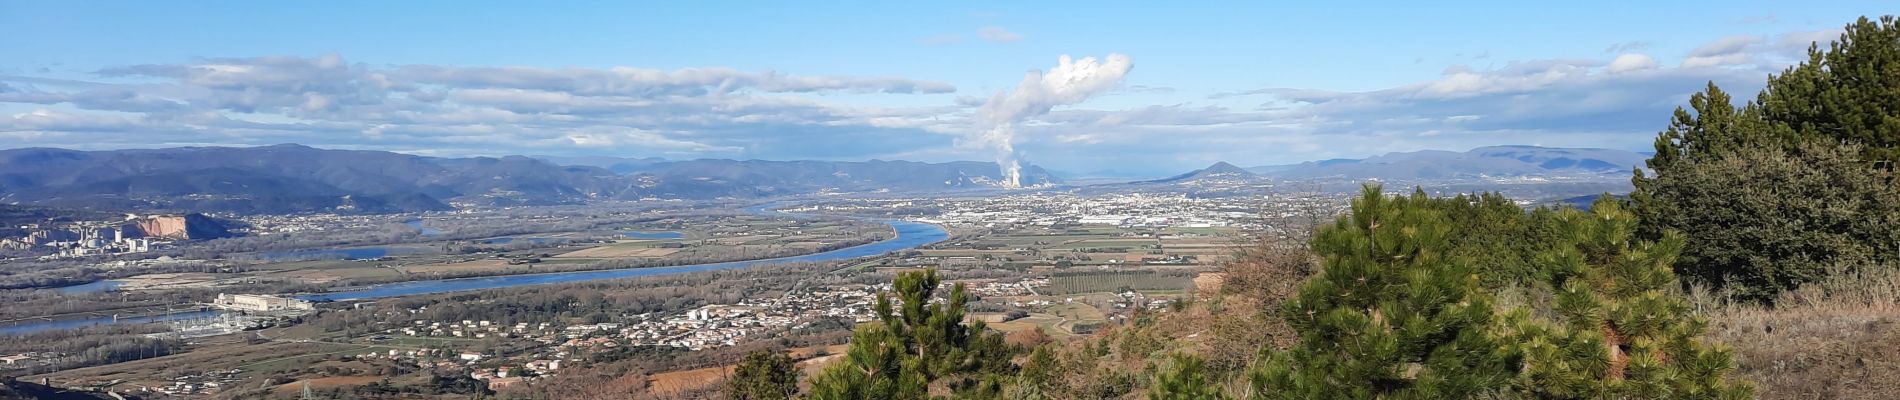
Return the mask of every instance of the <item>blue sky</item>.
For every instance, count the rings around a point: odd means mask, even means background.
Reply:
[[[93,149],[294,143],[448,156],[526,154],[690,158],[982,160],[1012,158],[1066,171],[1174,172],[1219,161],[1259,165],[1426,149],[1461,150],[1484,145],[1525,144],[1645,149],[1671,109],[1708,80],[1746,92],[1799,55],[1804,42],[1828,39],[1853,18],[1886,10],[1881,2],[1340,2],[1212,2],[1162,7],[1136,2],[667,2],[663,3],[341,2],[8,2],[0,10],[0,148],[42,146]],[[1058,57],[1107,59],[1113,54],[1133,64],[1100,89],[1058,98],[1033,96],[1025,72],[1058,70]],[[1007,137],[986,136],[985,103],[1020,100],[1029,106],[1009,116]]]

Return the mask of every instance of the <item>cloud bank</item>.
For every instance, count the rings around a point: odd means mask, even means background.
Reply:
[[[1018,174],[1023,153],[1052,168],[1079,173],[1116,169],[1162,176],[1219,161],[1258,165],[1428,149],[1462,149],[1499,143],[1643,149],[1666,124],[1668,112],[1711,80],[1741,94],[1757,90],[1766,76],[1800,59],[1810,42],[1834,39],[1838,30],[1721,38],[1679,55],[1659,55],[1634,42],[1560,59],[1502,61],[1486,66],[1451,65],[1433,79],[1360,92],[1277,84],[1212,93],[1166,88],[1179,83],[1148,75],[1128,76],[1133,62],[1125,55],[1063,59],[1051,69],[1029,72],[1013,86],[986,97],[970,96],[949,83],[910,77],[807,75],[716,67],[657,69],[635,67],[589,68],[361,64],[339,55],[234,57],[107,67],[71,76],[0,75],[0,148],[40,146],[93,149],[209,145],[263,145],[292,142],[322,147],[387,150],[446,156],[523,154],[798,159],[911,159],[932,161],[991,157]],[[1105,94],[1128,106],[1104,107],[1086,101]],[[1232,77],[1298,83],[1301,77]]]
[[[116,66],[95,70],[96,81],[0,75],[0,148],[33,145],[87,148],[115,148],[210,144],[257,145],[291,142],[338,148],[369,148],[442,155],[492,155],[497,152],[798,158],[866,158],[921,146],[948,145],[951,139],[927,130],[947,109],[928,107],[880,107],[847,105],[842,98],[948,95],[957,88],[942,82],[901,78],[801,75],[713,67],[666,70],[626,67],[600,68],[461,67],[430,65],[373,66],[351,63],[335,54],[312,57],[277,56],[205,59],[187,63]],[[857,141],[879,135],[895,137],[870,146],[818,146],[813,144]]]

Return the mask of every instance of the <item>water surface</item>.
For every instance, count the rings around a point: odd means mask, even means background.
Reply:
[[[680,232],[636,232],[623,232],[622,235],[628,238],[635,239],[648,239],[652,240],[663,239],[678,239],[683,238],[683,234]]]
[[[92,316],[65,318],[50,320],[31,320],[0,324],[0,335],[8,335],[23,334],[49,330],[74,329],[92,326],[111,324],[130,324],[186,320],[216,317],[220,311],[192,309],[193,310],[164,314],[117,318],[116,320],[110,316]]]
[[[315,301],[371,299],[451,292],[576,282],[731,269],[783,263],[836,261],[877,255],[920,247],[947,239],[948,233],[936,225],[898,220],[883,221],[897,233],[893,238],[873,243],[807,255],[770,259],[676,266],[483,277],[402,282],[374,285],[347,290],[298,296],[302,299]],[[72,329],[115,322],[111,316],[16,322],[0,326],[0,335],[18,334],[57,329]],[[360,248],[321,250],[299,250],[259,253],[287,257],[328,257],[362,259],[388,256],[394,251],[420,251],[413,248],[385,246]],[[121,318],[116,323],[160,322],[215,317],[219,312],[215,310],[193,310],[169,314]],[[785,216],[806,216],[772,210],[782,204],[776,203],[746,209],[752,213]],[[117,284],[100,281],[61,289],[100,290]],[[679,232],[628,232],[678,236]]]
[[[371,286],[343,291],[306,295],[298,298],[315,301],[368,299],[463,291],[563,283],[731,269],[782,263],[835,261],[877,255],[889,252],[910,249],[944,240],[949,236],[944,230],[934,225],[916,222],[891,220],[885,222],[896,231],[895,237],[883,241],[808,255],[769,259],[678,266],[586,271],[398,282]]]

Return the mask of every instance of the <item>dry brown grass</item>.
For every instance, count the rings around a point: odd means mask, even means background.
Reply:
[[[724,366],[704,368],[655,374],[649,376],[647,385],[649,393],[660,395],[669,395],[710,389],[723,382],[735,366]]]
[[[1731,376],[1754,382],[1762,399],[1900,399],[1900,270],[1890,267],[1875,267],[1862,272],[1844,273],[1782,295],[1773,306],[1733,303],[1705,290],[1691,290],[1690,297],[1698,309],[1711,321],[1707,338],[1732,347],[1737,367]]]
[[[662,397],[677,396],[692,396],[701,394],[718,392],[737,365],[719,366],[668,372],[646,375],[646,394]],[[838,357],[849,349],[849,345],[832,345],[789,349],[786,353],[796,360],[795,365],[807,378],[821,371],[824,364]]]

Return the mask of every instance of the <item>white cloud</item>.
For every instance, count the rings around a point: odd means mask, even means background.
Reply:
[[[948,93],[956,91],[954,87],[945,83],[895,78],[865,78],[822,76],[787,75],[770,71],[746,72],[728,68],[690,68],[674,70],[616,67],[608,69],[503,67],[474,68],[431,66],[405,66],[390,72],[394,77],[416,83],[454,86],[555,90],[585,95],[630,95],[635,96],[690,95],[752,91],[771,93],[795,93],[836,91],[864,93]]]
[[[1840,29],[1827,29],[1825,30],[1792,32],[1782,35],[1776,39],[1776,50],[1784,53],[1793,52],[1804,52],[1810,45],[1818,43],[1825,49],[1826,44],[1838,39],[1844,31]]]
[[[1639,53],[1628,53],[1619,55],[1610,62],[1606,68],[1608,73],[1621,73],[1642,70],[1657,68],[1657,63],[1654,59],[1647,55]]]
[[[1725,37],[1701,46],[1695,49],[1682,61],[1681,66],[1685,68],[1711,67],[1716,66],[1739,65],[1748,63],[1754,59],[1755,55],[1748,50],[1764,41],[1761,37],[1749,35],[1740,35]]]
[[[100,113],[72,112],[45,108],[42,108],[12,115],[4,126],[0,126],[0,131],[22,132],[29,131],[59,131],[63,132],[86,131],[122,131],[136,126],[136,122],[124,116]]]
[[[1022,147],[1044,159],[1128,152],[1193,154],[1200,159],[1180,167],[1194,167],[1214,159],[1254,165],[1337,157],[1362,157],[1387,152],[1426,149],[1462,150],[1486,145],[1540,143],[1544,145],[1644,149],[1666,125],[1669,112],[1711,80],[1737,94],[1758,90],[1764,78],[1798,59],[1808,40],[1829,34],[1798,32],[1762,38],[1730,37],[1704,45],[1693,55],[1704,60],[1666,67],[1647,54],[1628,52],[1597,59],[1564,59],[1519,61],[1484,69],[1453,65],[1436,79],[1365,92],[1345,92],[1306,88],[1265,88],[1213,94],[1208,99],[1225,105],[1250,99],[1260,101],[1254,109],[1193,106],[1140,107],[1116,111],[1072,110],[1059,112],[1043,119],[1067,124],[1027,128],[1023,135],[1093,135],[1101,144],[1070,151],[1069,147],[1025,139]],[[1311,151],[1285,150],[1299,146],[1313,146]]]
[[[986,96],[958,93],[951,84],[908,78],[808,75],[714,67],[681,69],[388,66],[353,64],[338,56],[225,58],[107,68],[99,74],[132,79],[64,80],[40,77],[0,76],[0,141],[9,146],[126,147],[206,143],[241,145],[293,142],[332,147],[389,149],[441,155],[592,154],[799,159],[930,158],[940,160],[1000,155],[1029,158],[1073,171],[1113,168],[1181,169],[1221,160],[1250,165],[1427,149],[1456,149],[1516,143],[1641,149],[1665,126],[1668,112],[1710,80],[1741,94],[1758,89],[1764,77],[1799,59],[1809,42],[1831,40],[1839,30],[1722,38],[1677,59],[1647,50],[1642,42],[1621,43],[1605,55],[1586,48],[1584,58],[1526,60],[1451,67],[1431,79],[1369,91],[1269,87],[1196,97],[1121,81],[1133,64],[1123,56],[1062,61],[1045,73],[1029,73],[1011,89]],[[1087,98],[1106,95],[1163,97],[1171,103],[1103,109],[1080,106]],[[1169,154],[1131,168],[1103,154]]]
[[[686,152],[788,158],[856,157],[888,152],[897,147],[948,146],[953,139],[940,133],[948,122],[930,120],[969,110],[965,107],[864,107],[831,102],[833,93],[863,96],[951,95],[956,88],[941,82],[901,78],[807,75],[719,68],[652,69],[628,67],[598,69],[568,68],[409,66],[379,67],[348,63],[341,56],[267,57],[205,59],[187,63],[120,66],[98,70],[100,76],[136,78],[91,82],[0,75],[0,106],[27,105],[46,109],[0,117],[0,131],[9,131],[16,145],[75,147],[121,146],[144,147],[173,143],[267,144],[289,142],[345,148],[426,149],[435,154],[492,155],[517,153],[523,147],[582,153],[633,155]],[[73,132],[92,136],[27,135],[32,133]],[[886,140],[865,140],[870,133],[895,136]],[[138,135],[118,134],[136,127]]]

